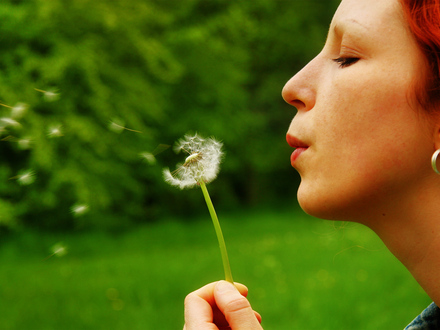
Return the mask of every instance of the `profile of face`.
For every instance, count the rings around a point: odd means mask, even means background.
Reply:
[[[290,145],[297,148],[291,158],[292,165],[301,175],[301,183],[298,189],[298,199],[301,206],[307,213],[321,218],[365,222],[372,218],[397,210],[412,198],[414,189],[422,189],[424,183],[431,178],[430,158],[434,150],[435,125],[417,103],[412,93],[414,84],[427,69],[427,63],[408,27],[399,0],[342,0],[331,23],[327,40],[321,52],[299,72],[287,82],[282,91],[283,100],[295,107],[297,111],[288,130],[287,139]]]

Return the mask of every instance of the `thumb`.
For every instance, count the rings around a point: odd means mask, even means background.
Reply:
[[[228,282],[224,281],[220,281],[215,285],[214,294],[217,306],[224,315],[231,329],[249,330],[262,329],[248,300],[243,296],[240,293],[235,286]]]

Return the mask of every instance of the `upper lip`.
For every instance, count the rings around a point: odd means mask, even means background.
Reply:
[[[310,146],[308,145],[299,139],[291,135],[287,134],[286,136],[286,140],[289,145],[294,148],[307,148]]]

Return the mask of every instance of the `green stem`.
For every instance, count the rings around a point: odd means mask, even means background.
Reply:
[[[215,211],[213,204],[210,197],[205,183],[201,179],[200,184],[201,188],[212,219],[215,230],[219,244],[223,264],[225,275],[225,280],[233,284],[233,280],[229,262],[228,256],[224,239],[218,218]]]

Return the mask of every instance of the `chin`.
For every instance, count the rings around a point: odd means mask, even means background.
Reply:
[[[306,193],[299,188],[297,196],[299,204],[303,211],[308,214],[314,217],[326,220],[349,221],[356,221],[350,215],[348,211],[350,209],[347,204],[333,194],[327,194],[323,195],[316,192],[314,193]]]

